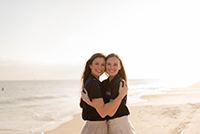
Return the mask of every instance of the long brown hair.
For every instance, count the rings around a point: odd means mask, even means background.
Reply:
[[[110,54],[106,57],[106,62],[109,58],[114,57],[116,57],[120,62],[121,68],[118,73],[127,83],[127,78],[125,69],[121,59],[117,54],[113,53],[112,53]]]
[[[87,62],[86,62],[84,70],[82,76],[81,80],[82,86],[82,91],[84,87],[84,85],[88,77],[91,72],[91,68],[89,67],[96,58],[104,58],[105,60],[106,56],[104,54],[100,53],[94,53],[96,54],[92,55],[90,59],[89,58]],[[79,104],[82,109],[83,106],[83,101],[81,97],[80,102],[80,104]]]

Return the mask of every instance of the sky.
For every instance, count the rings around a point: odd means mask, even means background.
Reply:
[[[169,78],[200,81],[200,65],[199,60],[200,54],[199,50],[200,40],[200,4],[199,0],[105,0],[47,0],[0,0],[0,80],[53,80],[76,79],[80,79],[84,67],[84,63],[95,53],[100,52],[105,54],[116,53],[120,56],[123,62],[129,79]]]

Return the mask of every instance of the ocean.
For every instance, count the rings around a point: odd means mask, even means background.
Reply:
[[[54,129],[60,125],[72,119],[74,114],[81,113],[81,109],[79,107],[80,93],[81,85],[80,80],[43,81],[38,81],[34,80],[32,81],[0,81],[0,134],[43,134],[43,132]],[[167,82],[162,80],[150,79],[133,79],[128,81],[129,90],[128,93],[128,104],[144,101],[139,98],[143,95],[154,94],[161,94],[166,93],[162,91],[170,90],[171,87],[177,87],[177,85],[171,85],[172,82]]]

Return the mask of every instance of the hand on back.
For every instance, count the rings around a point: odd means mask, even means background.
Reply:
[[[126,82],[123,80],[124,81],[120,82],[119,93],[119,95],[125,96],[126,95],[128,91],[128,87]]]

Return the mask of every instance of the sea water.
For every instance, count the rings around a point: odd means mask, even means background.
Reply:
[[[0,134],[5,133],[9,131],[8,133],[16,133],[16,134],[20,132],[25,134],[29,133],[47,131],[42,128],[51,129],[47,127],[52,125],[56,128],[56,124],[60,124],[71,119],[73,114],[79,113],[82,110],[78,107],[80,86],[80,82],[76,80],[69,80],[65,81],[0,81],[0,85],[4,90],[0,91]]]
[[[0,89],[1,87],[0,96],[0,134],[41,134],[45,131],[49,130],[54,129],[63,123],[73,119],[73,115],[81,112],[81,109],[79,108],[80,92],[81,87],[80,80],[72,80],[50,81],[38,81],[35,80],[31,81],[0,81]],[[138,79],[128,80],[129,91],[128,92],[128,103],[134,103],[142,101],[146,101],[139,98],[143,95],[154,94],[160,94],[164,91],[170,90],[170,88],[164,84],[162,80]]]

